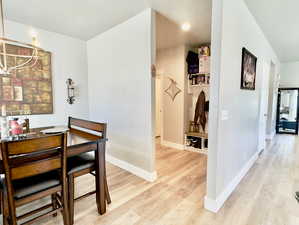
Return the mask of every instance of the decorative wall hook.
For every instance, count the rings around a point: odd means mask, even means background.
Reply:
[[[153,64],[152,63],[151,70],[152,78],[155,78],[156,76],[156,66]]]
[[[67,86],[67,94],[68,96],[67,101],[69,104],[73,104],[75,100],[75,89],[73,80],[70,77],[69,80],[68,78],[66,82]]]
[[[177,85],[176,81],[175,81],[171,78],[168,77],[168,78],[171,82],[169,86],[165,91],[165,93],[167,93],[171,98],[173,102],[175,98],[181,91],[182,90],[178,88]]]

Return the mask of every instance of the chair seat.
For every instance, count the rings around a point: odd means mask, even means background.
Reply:
[[[14,196],[16,200],[22,198],[29,196],[56,186],[60,185],[60,177],[58,172],[56,171],[46,173],[35,176],[25,178],[21,179],[15,180],[12,182],[14,190]],[[1,184],[2,188],[4,184],[4,178],[3,176],[0,180]]]
[[[91,154],[93,153],[82,153],[84,154],[77,155],[69,158],[67,163],[68,169],[68,174],[72,174],[88,168],[91,168],[95,166],[95,159],[94,155]]]

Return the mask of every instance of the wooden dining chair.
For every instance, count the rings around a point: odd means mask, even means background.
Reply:
[[[68,196],[67,191],[67,139],[67,134],[58,134],[56,135],[18,141],[1,143],[1,151],[5,178],[1,178],[0,182],[2,190],[1,193],[2,197],[1,206],[3,214],[3,225],[17,225],[17,221],[24,220],[30,216],[36,216],[31,219],[22,224],[31,224],[38,220],[51,215],[55,216],[58,212],[62,210],[64,225],[69,225],[69,217],[67,199]],[[19,216],[16,213],[16,208],[27,204],[47,196],[51,196],[52,202],[49,204]],[[48,212],[44,212],[48,208],[52,209]],[[39,216],[35,215],[39,212]]]
[[[74,201],[84,198],[96,193],[96,191],[89,192],[75,199],[74,192],[74,178],[84,175],[89,174],[95,176],[95,167],[96,163],[95,160],[95,156],[90,153],[84,153],[79,155],[72,157],[68,159],[68,168],[69,200],[70,224],[74,224]],[[80,129],[93,134],[99,135],[99,139],[100,138],[106,139],[106,131],[107,125],[104,123],[99,123],[80,119],[69,117],[68,124],[69,129],[74,131],[75,130]],[[106,175],[106,168],[104,172],[105,182],[104,186],[105,190],[105,196],[108,204],[110,204],[111,200],[108,188],[107,180]],[[104,143],[104,150],[105,148],[105,141]],[[105,159],[103,160],[105,163]],[[105,157],[105,153],[104,156]]]
[[[23,123],[23,133],[29,133],[30,131],[30,123],[28,118],[24,120],[26,121]]]

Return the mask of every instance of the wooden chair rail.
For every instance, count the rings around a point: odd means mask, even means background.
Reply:
[[[28,177],[33,176],[44,173],[48,172],[61,168],[61,159],[59,158],[55,158],[53,159],[46,159],[39,161],[38,161],[31,163],[27,163],[24,165],[13,168],[11,168],[11,179],[14,180],[15,180]]]
[[[73,176],[74,178],[88,174],[92,174],[92,172],[96,169],[94,167],[90,167],[90,168],[83,169],[73,174]]]
[[[51,136],[43,137],[36,139],[23,140],[19,141],[12,142],[8,142],[8,154],[11,155],[27,154],[28,153],[38,152],[42,150],[44,151],[48,149],[53,149],[61,147],[63,141],[60,136],[56,135],[55,136]]]
[[[92,143],[87,145],[85,144],[83,144],[77,145],[73,147],[72,146],[72,151],[68,151],[68,157],[69,157],[80,154],[86,152],[95,151],[96,149],[97,144],[96,143]]]
[[[39,208],[24,214],[20,216],[17,216],[17,219],[20,220],[24,219],[35,214],[43,211],[49,208],[52,208],[53,206],[52,204],[48,204]]]
[[[59,154],[56,150],[52,150],[50,151],[46,151],[42,153],[38,153],[36,154],[34,153],[16,157],[13,161],[10,162],[11,167],[13,168],[24,165],[29,164],[33,161],[34,162],[40,161],[57,158],[60,158],[60,152]],[[1,174],[1,170],[0,168],[0,172]]]
[[[70,133],[75,134],[84,138],[91,140],[97,140],[101,138],[102,137],[101,135],[97,135],[85,132],[81,130],[74,128],[68,128],[70,129]]]
[[[43,219],[52,215],[57,214],[57,212],[59,212],[63,209],[59,208],[61,209],[55,209],[49,212],[43,214],[28,221],[24,223],[21,224],[24,225],[30,225],[35,223],[39,220]]]
[[[29,119],[25,119],[25,123],[23,125],[23,132],[28,133],[29,133],[30,129],[30,124]]]
[[[90,192],[85,194],[78,197],[73,200],[76,201],[77,201],[90,196],[97,193],[95,192],[97,191],[92,191]]]
[[[105,130],[106,126],[106,124],[94,122],[81,119],[70,117],[69,118],[69,127],[75,126],[83,128],[90,130],[101,132]]]

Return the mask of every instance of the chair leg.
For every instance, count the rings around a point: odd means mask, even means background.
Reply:
[[[0,191],[0,200],[1,200],[0,204],[1,208],[2,220],[3,220],[2,224],[5,225],[7,224],[5,216],[7,215],[4,215],[4,204],[3,193],[4,192]]]
[[[63,219],[64,223],[62,224],[66,225],[70,225],[69,207],[68,196],[68,183],[67,178],[63,181],[61,194],[62,200],[62,207],[63,207],[62,211]]]
[[[16,210],[12,204],[9,204],[9,200],[10,202],[11,198],[9,198],[6,185],[4,183],[2,194],[2,198],[3,210],[2,208],[3,216],[3,225],[17,225]]]
[[[105,179],[104,183],[106,184],[104,184],[105,188],[104,186],[105,190],[105,197],[108,204],[111,204],[111,199],[108,186],[106,172],[106,165],[105,152],[103,157],[104,157],[105,166],[104,167],[104,181]],[[106,149],[105,143],[104,145],[104,149]]]
[[[2,213],[3,211],[3,204],[2,206],[3,198],[3,194],[1,189],[0,191],[0,214],[4,214]]]
[[[71,225],[75,224],[74,223],[74,196],[75,198],[74,193],[74,177],[73,175],[69,175],[68,178],[68,189],[69,197],[68,195],[69,208],[70,224]]]
[[[111,199],[108,186],[106,174],[105,172],[105,192],[107,203],[110,204],[111,203]]]
[[[52,205],[53,210],[57,209],[57,193],[51,195]],[[56,217],[57,215],[57,213],[53,214],[53,217]]]
[[[98,142],[97,145],[97,149],[95,152],[95,174],[96,174],[95,178],[96,188],[96,198],[98,213],[101,215],[105,214],[107,209],[106,201],[107,197],[106,198],[105,183],[105,144],[103,143]]]
[[[0,194],[2,195],[1,207],[3,218],[3,225],[9,225],[9,211],[8,202],[7,193],[3,190],[4,191]]]
[[[63,196],[63,209],[62,213],[64,225],[70,225],[70,221],[69,223],[70,218],[69,218],[68,203],[66,193],[64,193]]]

